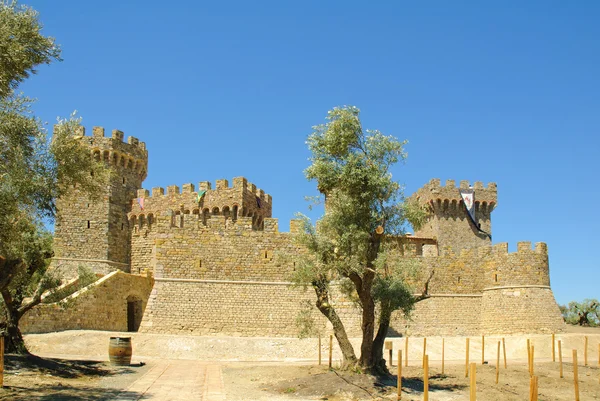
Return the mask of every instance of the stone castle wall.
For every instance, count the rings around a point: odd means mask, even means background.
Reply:
[[[63,330],[85,329],[96,330],[127,331],[128,301],[140,301],[141,313],[145,310],[154,283],[152,277],[127,274],[120,271],[114,271],[95,282],[68,297],[60,303],[40,304],[29,311],[20,319],[20,330],[25,333],[39,333]]]
[[[79,140],[90,148],[91,157],[99,161],[104,161],[109,169],[109,179],[100,200],[93,202],[75,187],[69,195],[57,200],[58,211],[55,228],[54,249],[55,253],[54,266],[60,268],[67,278],[76,275],[78,264],[92,264],[100,272],[108,272],[118,269],[129,272],[131,232],[127,216],[131,206],[131,202],[147,173],[147,151],[144,143],[133,137],[128,137],[127,143],[123,142],[123,132],[114,129],[111,137],[106,137],[103,127],[94,127],[92,136],[85,136],[85,130],[81,127]]]
[[[80,140],[90,147],[91,156],[104,161],[110,168],[110,180],[102,200],[93,204],[77,190],[57,203],[59,210],[56,226],[54,266],[63,269],[68,277],[82,263],[98,273],[109,274],[110,280],[99,282],[103,292],[96,288],[78,296],[75,311],[92,317],[77,318],[70,312],[60,312],[52,305],[42,305],[29,314],[27,330],[41,330],[45,327],[123,329],[122,297],[140,284],[144,289],[144,311],[140,330],[156,332],[211,334],[296,336],[296,317],[306,303],[315,299],[312,287],[306,291],[289,283],[295,267],[291,256],[303,251],[292,241],[299,224],[292,220],[290,233],[278,232],[278,219],[272,218],[272,198],[242,177],[234,178],[230,187],[228,180],[217,180],[213,189],[211,182],[200,182],[197,189],[193,184],[148,190],[140,189],[147,171],[147,151],[144,143],[130,136],[124,144],[122,131],[114,130],[111,138],[104,137],[104,129],[95,126],[91,137],[81,136]],[[491,245],[491,239],[470,221],[458,189],[469,188],[469,182],[449,180],[442,186],[439,179],[433,179],[412,196],[430,212],[426,224],[413,235],[390,239],[389,246],[394,245],[394,260],[416,266],[417,273],[412,282],[415,293],[420,293],[427,276],[435,271],[428,289],[432,297],[417,304],[410,318],[394,313],[390,330],[415,335],[468,335],[562,330],[563,324],[549,285],[548,258],[546,244],[517,243],[517,252],[509,253],[507,244]],[[475,182],[475,215],[481,230],[491,233],[491,214],[497,203],[497,185]],[[360,312],[333,285],[332,300],[352,336],[360,334]],[[148,271],[154,276],[154,286],[145,287],[138,277]],[[312,313],[321,328],[328,324],[314,307]],[[113,294],[120,301],[119,306],[107,305]],[[115,275],[114,270],[123,270],[133,275]],[[45,319],[39,314],[42,309],[51,317]]]

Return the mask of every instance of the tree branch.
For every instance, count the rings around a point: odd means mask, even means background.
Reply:
[[[436,270],[431,270],[430,274],[424,285],[424,287],[423,292],[419,296],[415,298],[414,303],[416,303],[424,300],[430,298],[429,291],[429,286],[430,282],[434,275],[435,271]]]

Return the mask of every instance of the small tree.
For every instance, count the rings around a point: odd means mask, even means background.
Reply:
[[[332,109],[328,114],[328,122],[315,127],[307,142],[312,155],[311,164],[305,171],[306,178],[317,181],[317,188],[324,197],[326,212],[314,227],[305,217],[303,233],[297,237],[300,245],[308,251],[296,259],[295,282],[313,286],[316,294],[316,307],[331,323],[343,356],[343,367],[357,367],[369,372],[380,372],[386,370],[383,358],[383,343],[389,327],[392,312],[399,309],[408,314],[415,303],[427,297],[427,284],[421,297],[414,297],[412,289],[406,282],[414,271],[414,263],[400,258],[391,258],[394,241],[388,241],[389,237],[402,234],[406,210],[402,204],[403,196],[401,186],[392,179],[391,166],[407,157],[403,147],[406,143],[376,131],[363,131],[356,106]],[[357,358],[343,324],[331,302],[332,283],[339,283],[339,288],[355,298],[362,312],[361,321],[362,339],[360,357]],[[424,211],[410,207],[415,222],[422,220]],[[376,306],[379,310],[379,321],[376,323]]]
[[[560,305],[559,307],[566,323],[575,325],[586,326],[598,326],[600,323],[600,303],[595,299],[585,299],[581,302],[571,301],[568,306]]]
[[[79,191],[85,191],[97,198],[106,182],[106,171],[103,165],[94,161],[85,147],[79,141],[77,135],[80,120],[75,118],[60,121],[50,141],[41,121],[30,112],[32,100],[14,92],[20,82],[34,72],[37,65],[59,59],[60,51],[52,39],[42,35],[37,13],[29,8],[20,6],[15,2],[0,2],[0,144],[0,230],[0,293],[4,302],[6,342],[6,352],[27,353],[18,325],[20,318],[30,309],[40,303],[42,293],[57,284],[57,279],[47,271],[49,259],[52,255],[51,246],[51,235],[44,226],[55,217],[55,200],[77,186]]]

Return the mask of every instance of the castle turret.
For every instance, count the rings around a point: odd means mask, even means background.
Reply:
[[[433,179],[410,197],[427,206],[430,213],[424,226],[415,232],[415,236],[433,238],[437,240],[439,250],[442,254],[449,247],[456,252],[462,249],[468,249],[491,244],[491,214],[497,203],[497,187],[495,183],[489,183],[486,188],[481,182],[475,182],[471,188],[468,181],[460,181],[460,187],[456,187],[454,180],[447,180],[445,186],[441,186],[440,179]],[[465,190],[472,189],[474,197],[474,223],[470,217],[460,194],[461,189]]]
[[[131,136],[127,138],[127,143],[123,143],[123,131],[112,130],[112,137],[105,137],[104,127],[94,127],[92,136],[85,136],[85,129],[81,127],[81,141],[90,148],[90,156],[105,162],[110,171],[108,182],[99,201],[93,202],[76,188],[69,195],[57,200],[57,214],[54,245],[55,257],[52,265],[57,267],[68,277],[76,276],[77,266],[84,265],[91,268],[98,273],[105,273],[118,269],[129,272],[130,268],[131,242],[131,231],[127,216],[137,192],[147,174],[148,154],[144,143]]]

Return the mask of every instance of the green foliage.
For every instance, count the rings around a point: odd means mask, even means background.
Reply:
[[[415,231],[420,230],[425,224],[430,213],[428,207],[419,203],[417,199],[411,199],[402,204],[402,208],[404,216],[411,225]]]
[[[379,321],[383,332],[387,330],[390,312],[400,309],[405,313],[409,313],[415,301],[407,278],[414,276],[414,267],[407,262],[403,265],[388,260],[388,252],[393,250],[390,236],[402,235],[407,216],[417,223],[425,221],[424,211],[414,207],[401,205],[404,199],[402,186],[392,178],[391,166],[405,160],[404,144],[408,143],[374,130],[363,130],[358,108],[351,106],[329,110],[326,123],[314,127],[306,142],[311,152],[311,165],[304,171],[307,179],[316,181],[317,187],[325,202],[325,214],[314,227],[306,216],[302,216],[304,229],[295,239],[305,252],[295,258],[296,266],[293,279],[296,283],[313,286],[317,295],[317,307],[332,323],[342,350],[346,362],[351,362],[355,357],[342,325],[339,321],[329,300],[330,285],[335,284],[350,299],[363,309],[363,343],[374,341],[370,319],[374,321],[376,303],[386,316]],[[361,365],[368,368],[372,367],[371,356],[361,355]]]
[[[38,19],[38,13],[34,10],[25,6],[18,5],[16,1],[1,0],[0,5],[0,98],[5,98],[24,80],[36,72],[35,67],[41,64],[49,64],[54,60],[60,60],[60,49],[55,43],[54,38],[42,36],[41,31],[42,27]]]
[[[301,305],[300,309],[296,317],[296,325],[299,331],[299,339],[317,337],[322,334],[322,330],[317,324],[313,315],[314,307],[309,301],[304,301]]]
[[[55,217],[55,199],[75,189],[87,192],[94,198],[100,196],[102,188],[106,185],[107,171],[102,163],[94,161],[78,136],[79,119],[72,115],[70,119],[59,120],[51,140],[40,120],[33,115],[31,99],[15,92],[21,82],[35,72],[35,67],[59,59],[60,50],[52,38],[43,36],[36,12],[15,2],[1,1],[0,6],[0,211],[0,287],[8,323],[10,342],[14,350],[24,349],[17,325],[20,318],[27,310],[39,303],[42,292],[57,285],[59,280],[48,271],[48,262],[51,255],[51,236],[44,226]]]
[[[561,304],[559,307],[566,323],[575,325],[586,326],[591,326],[595,327],[600,325],[600,304],[597,299],[585,299],[581,302],[572,301],[566,306]]]

